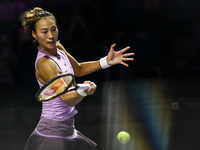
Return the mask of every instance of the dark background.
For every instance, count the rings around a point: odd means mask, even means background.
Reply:
[[[80,62],[99,59],[107,54],[111,44],[116,43],[115,51],[119,50],[127,46],[132,48],[128,51],[136,53],[134,62],[128,62],[129,66],[128,68],[118,65],[105,70],[100,70],[92,74],[80,78],[76,78],[77,82],[82,82],[85,80],[92,80],[98,85],[98,89],[94,95],[86,97],[77,107],[79,113],[76,117],[76,128],[99,144],[98,149],[103,150],[126,150],[200,150],[199,140],[200,136],[199,120],[200,110],[199,80],[200,70],[200,11],[200,0],[80,0],[36,0],[32,1],[26,0],[0,0],[0,87],[1,91],[0,104],[0,112],[1,117],[0,126],[0,150],[17,150],[22,149],[28,137],[36,125],[41,113],[41,105],[33,98],[38,88],[35,76],[35,70],[34,66],[37,50],[33,45],[32,38],[25,36],[19,18],[22,13],[37,6],[53,13],[56,17],[59,28],[59,39],[69,53],[73,56]],[[127,130],[131,132],[132,141],[125,145],[121,145],[116,139],[115,134],[121,130]],[[128,104],[122,108],[123,112],[119,115],[115,108],[121,107],[119,96]],[[136,126],[140,126],[141,129],[134,134]],[[127,124],[121,128],[121,123]],[[109,122],[109,114],[112,119]],[[118,116],[123,116],[121,120]],[[129,119],[124,121],[124,117]],[[114,96],[116,100],[112,101]]]

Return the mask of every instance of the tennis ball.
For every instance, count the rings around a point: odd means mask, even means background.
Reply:
[[[128,134],[126,131],[122,131],[117,134],[117,138],[119,141],[120,142],[124,144],[128,142],[129,142],[130,138],[129,132]]]

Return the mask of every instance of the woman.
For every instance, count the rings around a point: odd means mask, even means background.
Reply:
[[[49,80],[63,72],[67,72],[75,75],[76,76],[83,76],[98,70],[102,68],[106,68],[116,64],[121,64],[127,66],[129,65],[122,61],[131,61],[134,59],[126,57],[134,55],[134,53],[122,54],[131,47],[127,47],[120,51],[116,52],[114,50],[115,44],[112,45],[109,52],[107,56],[99,60],[82,63],[78,63],[65,49],[58,41],[58,30],[55,17],[49,12],[42,9],[42,8],[37,7],[33,9],[25,12],[21,17],[22,24],[26,33],[31,32],[36,41],[39,45],[38,48],[38,52],[35,64],[36,73],[36,77],[39,85],[41,87]],[[87,90],[79,90],[66,93],[52,100],[42,103],[42,112],[40,120],[36,128],[32,133],[29,138],[25,146],[25,150],[92,150],[96,149],[97,144],[88,138],[83,135],[78,131],[74,127],[74,115],[77,114],[77,110],[75,109],[75,105],[82,101],[83,98],[88,95],[92,95],[96,91],[97,86],[90,81],[85,81],[84,84],[89,84],[92,86]]]

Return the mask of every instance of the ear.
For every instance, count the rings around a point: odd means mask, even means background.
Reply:
[[[37,37],[35,32],[33,31],[32,30],[32,35],[35,39]]]

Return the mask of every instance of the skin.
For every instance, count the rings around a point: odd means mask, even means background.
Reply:
[[[58,56],[57,49],[57,48],[61,50],[67,55],[72,66],[74,71],[75,76],[83,76],[89,74],[98,70],[102,68],[100,67],[99,63],[99,60],[95,61],[91,61],[82,63],[78,63],[75,58],[70,55],[60,43],[61,42],[57,42],[58,38],[58,29],[56,23],[54,19],[50,17],[44,17],[39,20],[36,24],[36,32],[32,31],[32,36],[38,40],[41,49],[53,56]],[[39,81],[43,84],[54,77],[62,73],[57,64],[52,60],[48,58],[44,57],[40,59],[39,59],[37,63],[36,70],[36,76]],[[111,65],[121,64],[128,67],[128,64],[123,61],[132,61],[135,59],[131,58],[127,58],[127,57],[135,55],[136,54],[132,53],[122,54],[131,48],[129,46],[117,52],[113,51],[116,44],[112,44],[114,45],[111,45],[110,50],[107,56],[107,62],[110,66]],[[64,94],[60,96],[65,103],[70,106],[73,106],[79,103],[83,98],[83,97],[79,95],[77,91],[73,91]],[[90,81],[85,81],[84,84],[90,84],[91,86],[89,89],[84,91],[86,94],[91,95],[94,93],[97,87],[96,85],[92,85]]]

